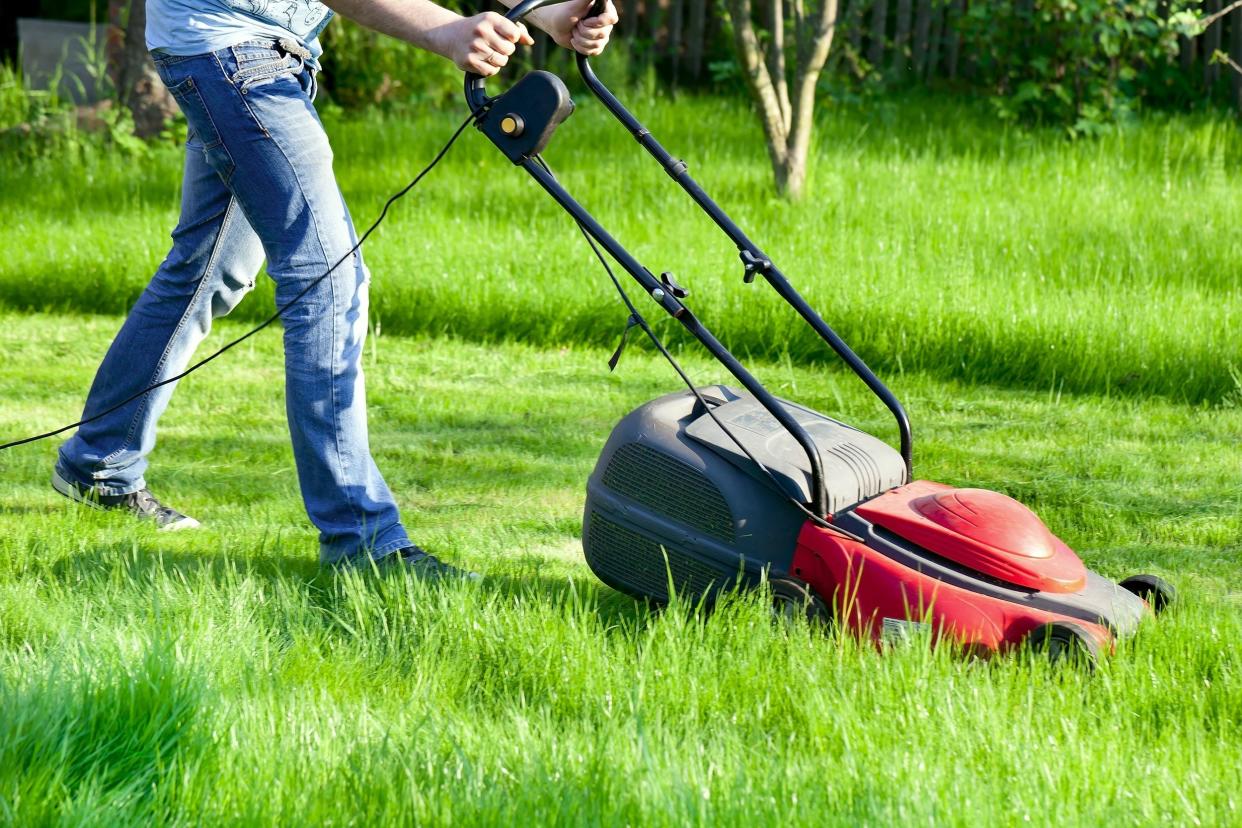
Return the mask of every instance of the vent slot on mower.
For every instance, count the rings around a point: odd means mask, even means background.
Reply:
[[[639,597],[647,597],[662,603],[668,601],[670,574],[674,590],[695,600],[728,587],[733,579],[718,570],[699,562],[682,551],[657,543],[647,536],[628,529],[596,512],[591,512],[588,516],[585,547],[588,563],[596,575],[611,586]]]
[[[700,531],[726,542],[735,540],[733,515],[720,491],[706,476],[684,463],[641,443],[630,443],[620,447],[613,455],[604,473],[603,481],[610,489],[637,502],[670,515]]]

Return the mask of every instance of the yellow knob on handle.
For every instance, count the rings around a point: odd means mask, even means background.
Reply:
[[[507,136],[516,138],[522,134],[524,127],[523,119],[519,115],[513,114],[507,114],[501,118],[500,127],[501,131]]]

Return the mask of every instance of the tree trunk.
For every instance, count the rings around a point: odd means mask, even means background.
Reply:
[[[870,39],[867,58],[872,67],[873,71],[880,66],[886,52],[887,32],[887,12],[889,0],[873,0],[873,4],[870,25]]]
[[[768,60],[768,70],[774,87],[783,125],[784,132],[788,135],[791,119],[788,82],[786,75],[784,25],[784,5],[782,0],[767,0],[769,13],[768,24],[771,41],[767,50]]]
[[[775,35],[762,44],[755,30],[751,0],[727,0],[727,10],[732,24],[735,52],[749,92],[762,126],[778,192],[792,199],[800,197],[804,190],[813,123],[816,84],[828,55],[837,23],[837,0],[823,0],[814,15],[807,13],[799,0],[792,0],[791,12],[795,19],[796,47],[793,51],[793,66],[789,67],[783,57],[783,38]],[[783,75],[785,69],[792,68],[792,84],[775,82],[774,67]],[[784,21],[782,13],[776,31],[783,31]],[[770,22],[773,16],[770,6],[764,22]],[[773,4],[779,9],[785,4]]]
[[[160,133],[168,120],[177,113],[177,105],[160,80],[149,58],[145,43],[145,0],[110,0],[108,7],[109,28],[105,47],[109,76],[116,90],[119,103],[131,110],[136,136],[150,137]]]
[[[893,39],[891,68],[895,77],[903,79],[909,76],[909,45],[911,28],[912,6],[912,0],[897,0],[894,40]]]

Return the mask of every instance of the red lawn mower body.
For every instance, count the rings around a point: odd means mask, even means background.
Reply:
[[[791,567],[793,576],[805,580],[818,595],[831,597],[833,615],[860,635],[880,640],[902,637],[925,626],[934,639],[947,636],[973,650],[1000,651],[1024,642],[1033,631],[1055,623],[1076,624],[1099,650],[1111,648],[1113,634],[1106,624],[984,594],[936,578],[898,562],[881,551],[808,521],[799,536]],[[857,506],[854,512],[866,520],[974,573],[1039,593],[1078,595],[1087,587],[1089,572],[1080,560],[1029,508],[1004,494],[980,489],[961,489],[927,481],[914,481]],[[1121,623],[1127,633],[1143,610],[1119,592],[1111,598],[1129,605]]]
[[[1117,583],[1094,572],[1025,505],[1000,492],[908,479],[903,455],[875,437],[792,402],[776,400],[814,441],[829,508],[821,519],[807,507],[814,480],[807,454],[758,399],[724,385],[672,393],[638,407],[616,425],[589,480],[584,522],[584,549],[588,564],[605,583],[638,597],[665,603],[675,594],[694,602],[709,600],[735,585],[768,585],[779,610],[828,619],[875,642],[903,640],[918,635],[954,641],[976,653],[1002,652],[1020,644],[1095,658],[1173,598],[1171,588],[1157,577],[1139,576]]]

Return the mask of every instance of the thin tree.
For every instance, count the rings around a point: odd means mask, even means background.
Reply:
[[[756,28],[751,0],[727,0],[727,10],[732,25],[735,50],[762,125],[778,192],[791,198],[799,198],[804,190],[813,124],[816,84],[830,51],[837,20],[838,0],[819,0],[818,8],[811,5],[812,0],[768,0],[763,23],[768,35],[761,40]],[[786,30],[792,35],[792,43],[786,44]]]

